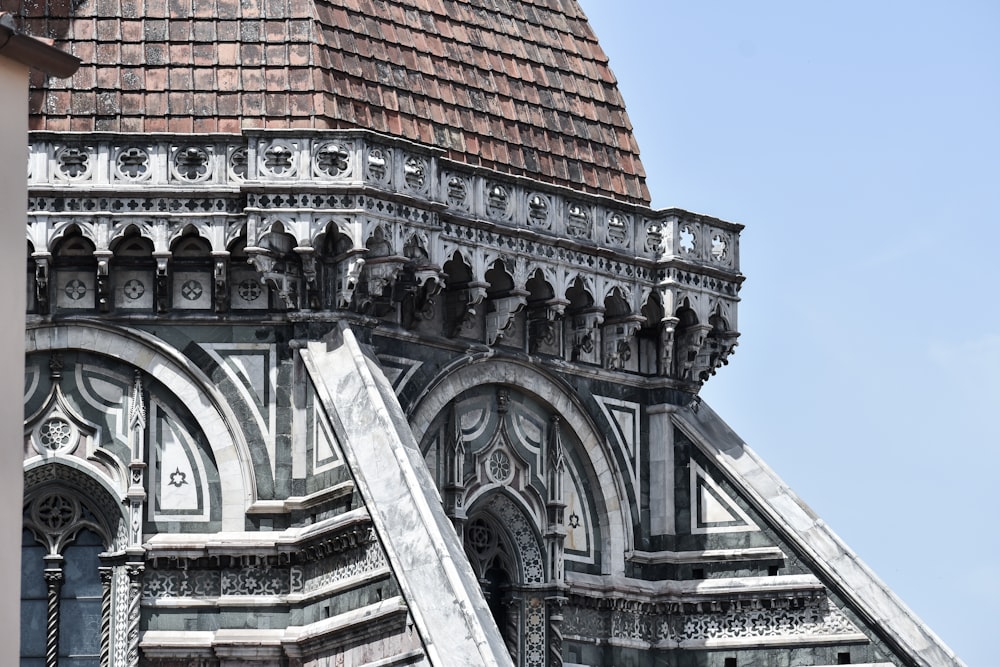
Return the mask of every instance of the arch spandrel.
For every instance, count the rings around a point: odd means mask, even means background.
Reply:
[[[153,336],[136,330],[79,321],[71,325],[41,326],[28,328],[25,344],[27,354],[65,350],[77,350],[126,360],[148,373],[164,386],[190,411],[191,416],[201,429],[218,468],[221,497],[220,517],[222,530],[243,531],[245,523],[245,511],[256,498],[256,481],[250,449],[232,409],[219,393],[218,389],[205,374],[188,359]]]
[[[454,401],[470,390],[490,385],[515,387],[561,419],[563,432],[568,431],[579,441],[578,455],[586,470],[579,472],[590,481],[585,485],[591,494],[598,516],[594,517],[595,530],[600,534],[600,542],[593,547],[600,548],[600,570],[606,574],[624,571],[624,553],[632,548],[631,520],[625,478],[607,442],[571,389],[536,368],[510,360],[485,359],[472,362],[460,367],[454,367],[438,376],[410,406],[408,417],[417,442],[424,444],[437,435],[433,432]]]

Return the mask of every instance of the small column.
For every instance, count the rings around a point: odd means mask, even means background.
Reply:
[[[58,555],[49,555],[44,558],[46,565],[43,574],[46,582],[47,598],[46,647],[45,667],[58,667],[60,608],[60,593],[63,580],[62,562],[64,558]]]
[[[563,636],[562,632],[563,616],[562,609],[566,602],[566,598],[561,596],[546,597],[546,609],[548,616],[548,667],[563,667]]]
[[[139,667],[139,654],[138,649],[139,641],[140,607],[142,588],[141,576],[144,570],[144,563],[131,561],[125,565],[129,583],[128,598],[126,667]]]
[[[512,662],[516,665],[520,664],[519,660],[522,619],[524,600],[522,596],[516,591],[512,591],[511,595],[506,602],[507,606],[506,624],[506,628],[500,628],[503,638]]]
[[[112,584],[114,568],[107,566],[100,566],[99,571],[102,585],[100,639],[100,667],[111,667],[111,621],[112,599]]]

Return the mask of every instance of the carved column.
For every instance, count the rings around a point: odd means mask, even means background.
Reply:
[[[111,667],[111,621],[112,599],[112,584],[114,568],[102,565],[99,570],[102,586],[101,611],[100,634],[100,667]]]
[[[47,599],[46,646],[45,663],[46,667],[58,667],[60,608],[60,593],[63,580],[62,563],[62,557],[58,555],[50,555],[45,557],[46,565],[43,575],[46,581]]]
[[[674,376],[674,367],[675,333],[680,320],[676,317],[671,316],[661,319],[659,357],[659,374],[662,376]]]
[[[128,562],[125,567],[129,579],[128,602],[128,614],[126,667],[138,667],[139,661],[139,638],[140,608],[142,589],[142,574],[145,566],[139,562]]]
[[[519,665],[520,645],[521,629],[524,600],[519,594],[513,593],[507,601],[506,628],[500,628],[507,649],[512,661],[515,665]]]
[[[546,608],[548,616],[548,667],[563,667],[563,638],[562,627],[564,618],[562,610],[567,598],[560,596],[546,597]]]

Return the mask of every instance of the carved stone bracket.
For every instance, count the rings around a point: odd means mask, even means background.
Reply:
[[[299,257],[301,261],[303,278],[305,289],[306,303],[308,308],[314,310],[322,309],[321,294],[316,266],[316,249],[311,246],[297,246],[292,249]]]
[[[666,376],[673,374],[674,370],[674,362],[675,338],[676,328],[679,323],[679,318],[675,317],[666,317],[661,320],[659,353],[660,351],[659,370],[660,374]]]
[[[539,305],[529,304],[528,315],[528,325],[529,351],[533,353],[537,352],[542,344],[553,346],[557,341],[559,323],[564,317],[565,309],[569,302],[564,299],[551,299]]]
[[[604,320],[604,308],[592,308],[573,314],[572,318],[571,347],[571,360],[576,361],[593,361],[596,347],[596,335],[598,328]]]
[[[710,368],[707,352],[703,351],[705,341],[712,328],[709,324],[697,324],[685,328],[677,338],[677,373],[680,379],[698,380],[702,372]]]
[[[228,269],[230,252],[226,251],[212,251],[212,255],[214,262],[213,278],[214,284],[214,293],[215,312],[220,313],[228,312],[230,303],[229,286],[229,274]]]
[[[632,315],[623,318],[619,318],[605,323],[603,332],[604,342],[604,364],[607,369],[624,370],[626,362],[631,358],[631,342],[645,320],[642,316]]]
[[[169,260],[172,254],[168,252],[154,252],[154,257],[156,261],[155,288],[155,306],[158,313],[163,314],[168,312],[170,307],[170,283]]]
[[[402,323],[406,328],[414,328],[419,322],[433,319],[435,312],[435,303],[437,294],[441,291],[444,285],[444,276],[440,268],[436,265],[411,263],[405,267],[403,271],[396,281],[394,298],[403,304]]]
[[[351,250],[340,258],[337,264],[334,303],[334,307],[344,309],[349,308],[353,300],[355,292],[361,280],[362,270],[366,264],[366,260],[363,256],[364,250]]]
[[[111,294],[110,265],[113,254],[111,250],[98,250],[93,252],[97,260],[96,290],[97,294],[97,307],[100,312],[109,312],[111,307]]]
[[[278,295],[284,307],[289,310],[296,310],[298,306],[298,281],[295,276],[288,275],[285,263],[272,255],[269,249],[256,246],[249,246],[245,249],[248,256],[249,263],[253,265],[267,283]]]
[[[515,315],[527,305],[527,293],[515,291],[506,296],[490,299],[489,304],[490,309],[486,314],[486,343],[491,346],[496,344],[509,334],[514,322]]]
[[[31,254],[35,262],[35,290],[36,306],[39,313],[44,315],[49,313],[50,308],[49,297],[49,271],[51,259],[51,253],[47,252],[35,252]]]
[[[446,309],[445,334],[449,337],[459,336],[463,330],[475,322],[477,307],[483,302],[487,295],[487,283],[474,282],[461,289],[451,290],[446,293]]]
[[[364,269],[359,286],[359,293],[360,297],[359,310],[366,313],[370,312],[378,316],[384,315],[388,310],[388,306],[391,301],[391,289],[400,273],[408,260],[404,257],[397,255],[383,255],[385,256],[368,257],[364,263]]]

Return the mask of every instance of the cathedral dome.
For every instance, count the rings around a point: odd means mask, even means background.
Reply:
[[[251,128],[363,128],[438,147],[454,160],[636,203],[650,203],[639,153],[616,81],[586,17],[575,0],[87,0],[77,3],[3,0],[2,7],[20,13],[26,33],[57,38],[57,44],[84,62],[72,80],[35,78],[31,102],[31,129],[42,131],[232,133]]]

